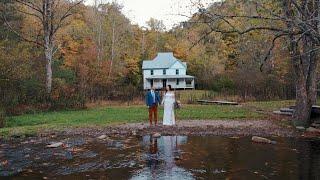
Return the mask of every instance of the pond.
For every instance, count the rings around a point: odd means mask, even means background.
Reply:
[[[0,152],[0,179],[115,179],[320,179],[320,141],[290,138],[271,138],[279,142],[275,145],[253,143],[249,137],[217,137],[211,136],[203,137],[197,136],[193,137],[181,136],[163,136],[157,139],[147,136],[142,137],[111,137],[105,140],[87,137],[70,137],[58,138],[66,145],[53,149],[45,148],[46,144],[53,141],[52,139],[39,141],[33,140],[16,143],[2,142]]]

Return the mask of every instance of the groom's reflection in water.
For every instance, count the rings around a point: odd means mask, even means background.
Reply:
[[[180,167],[175,164],[175,157],[180,155],[179,145],[186,144],[187,142],[187,136],[163,136],[158,139],[151,136],[145,136],[142,143],[146,149],[145,157],[147,167],[146,167],[133,175],[132,179],[160,179],[158,178],[165,179],[194,179],[191,173]]]
[[[151,135],[149,139],[150,139],[150,144],[149,148],[150,146],[149,150],[150,154],[156,154],[158,151],[158,144],[157,140],[158,142],[157,138],[153,138]]]
[[[149,145],[149,152],[150,154],[148,159],[147,160],[147,165],[150,169],[151,171],[151,175],[153,179],[156,178],[156,173],[157,167],[160,161],[159,162],[158,155],[158,140],[157,138],[153,138],[152,135],[150,135],[149,140],[150,144]]]

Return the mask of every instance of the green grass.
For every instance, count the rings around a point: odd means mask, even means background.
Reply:
[[[256,107],[254,108],[259,109],[264,111],[268,111],[270,112],[273,111],[281,109],[279,108],[284,108],[292,106],[296,103],[295,102],[294,100],[286,100],[282,101],[264,101],[250,102],[246,103],[246,106]]]
[[[14,135],[30,135],[45,131],[56,130],[60,130],[68,128],[87,127],[94,127],[98,126],[101,127],[114,124],[128,123],[143,122],[147,122],[147,118],[148,114],[146,106],[113,106],[111,107],[103,107],[84,110],[70,111],[48,112],[9,117],[6,120],[5,128],[0,129],[0,136],[6,137]],[[200,105],[185,105],[183,108],[176,111],[176,116],[178,120],[191,120],[202,119],[206,120],[223,119],[253,119],[262,118],[262,115],[244,108],[232,106]],[[162,119],[162,108],[158,111],[160,112],[159,119]]]

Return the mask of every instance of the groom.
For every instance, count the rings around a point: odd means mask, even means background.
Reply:
[[[155,88],[152,86],[150,90],[150,91],[147,92],[146,97],[146,105],[148,106],[149,110],[149,120],[151,126],[152,124],[152,116],[154,116],[155,125],[157,125],[158,117],[158,106],[161,102],[159,92],[155,91]]]

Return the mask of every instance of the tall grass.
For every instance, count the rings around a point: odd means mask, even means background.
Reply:
[[[214,91],[202,90],[187,90],[183,91],[176,91],[176,98],[182,102],[184,104],[193,104],[197,103],[197,100],[220,100],[237,101],[241,101],[240,97],[236,95],[228,95],[223,93],[219,93]]]

